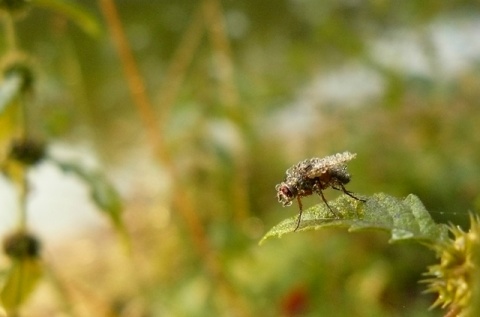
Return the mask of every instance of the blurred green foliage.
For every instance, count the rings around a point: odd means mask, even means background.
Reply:
[[[89,256],[95,260],[93,269],[80,270],[73,258],[82,256],[73,243],[57,266],[70,280],[66,289],[84,296],[64,296],[79,316],[88,308],[74,309],[78,302],[101,315],[141,316],[438,316],[442,312],[427,310],[435,297],[422,294],[421,274],[435,257],[414,244],[391,246],[385,233],[364,233],[353,236],[339,230],[295,234],[259,247],[257,241],[274,223],[297,212],[295,206],[285,210],[276,202],[274,186],[283,179],[286,168],[306,157],[323,156],[345,150],[358,153],[357,159],[348,166],[353,176],[349,189],[362,195],[384,192],[403,197],[414,192],[437,221],[467,225],[467,212],[479,209],[480,109],[480,56],[472,37],[457,38],[479,26],[480,6],[477,1],[295,0],[267,1],[179,1],[116,1],[123,27],[158,118],[158,128],[169,163],[159,160],[158,165],[167,176],[154,181],[174,186],[159,197],[152,197],[148,187],[139,189],[139,199],[129,200],[124,220],[132,235],[133,256],[123,257],[94,233]],[[85,0],[80,4],[101,23],[96,38],[85,33],[61,13],[34,6],[16,25],[17,45],[34,57],[38,75],[29,113],[31,130],[53,142],[60,139],[71,144],[90,142],[110,171],[143,162],[139,156],[151,145],[145,136],[147,127],[135,107],[121,61],[99,1]],[[174,68],[182,41],[194,43],[186,34],[204,4],[206,12],[196,29],[202,30],[198,46],[190,45],[191,59]],[[450,67],[452,61],[444,47],[475,53],[452,58],[462,66]],[[181,83],[169,111],[165,96],[177,80]],[[316,196],[304,200],[306,207],[320,202]],[[214,14],[219,12],[226,28],[219,26]],[[0,37],[0,48],[8,46],[5,37]],[[327,198],[334,198],[334,193],[326,191]],[[55,309],[64,309],[65,304],[58,304]]]

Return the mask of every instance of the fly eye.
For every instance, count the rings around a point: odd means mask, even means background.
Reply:
[[[291,203],[296,194],[295,193],[287,184],[283,183],[276,185],[277,193],[277,198],[280,203],[284,206],[289,206]]]
[[[281,191],[285,196],[289,197],[289,198],[293,196],[292,192],[290,190],[287,186],[283,186],[281,189]]]

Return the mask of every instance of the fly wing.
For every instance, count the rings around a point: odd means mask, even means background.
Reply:
[[[291,167],[286,171],[287,177],[287,179],[293,179],[310,178],[308,175],[313,172],[318,168],[319,164],[319,158],[310,158],[312,159],[307,159],[299,162]]]
[[[308,164],[305,165],[304,173],[307,178],[313,178],[318,177],[325,173],[328,170],[329,166],[325,160],[325,158],[312,158],[308,160]]]
[[[345,163],[351,160],[356,157],[356,153],[344,152],[322,158],[314,158],[306,160],[301,163],[308,161],[308,164],[305,164],[305,171],[304,169],[305,174],[308,178],[312,178],[319,177],[330,169],[334,168],[338,168],[341,166],[345,166]]]

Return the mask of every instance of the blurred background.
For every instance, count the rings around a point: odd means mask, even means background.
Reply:
[[[16,25],[18,46],[34,58],[37,81],[29,115],[33,131],[47,140],[50,154],[102,170],[120,193],[124,204],[123,220],[132,246],[127,251],[115,230],[91,201],[85,184],[45,161],[29,173],[33,188],[28,201],[29,225],[44,243],[43,257],[51,270],[24,309],[28,316],[442,316],[441,309],[428,310],[436,296],[423,293],[422,273],[436,261],[433,253],[416,244],[389,245],[386,232],[351,233],[336,229],[296,233],[258,246],[258,241],[274,224],[299,212],[296,204],[284,209],[275,198],[275,185],[283,180],[286,168],[308,157],[321,157],[347,150],[358,154],[348,167],[353,179],[347,189],[365,196],[380,192],[400,197],[417,194],[437,222],[451,222],[468,229],[468,214],[480,208],[480,36],[480,4],[476,1],[298,0],[234,1],[131,1],[85,0],[76,2],[97,19],[101,31],[92,36],[60,14],[43,7],[32,7]],[[1,232],[7,232],[15,223],[16,196],[7,179],[0,178]],[[317,196],[304,199],[305,208],[322,201]],[[335,198],[338,192],[326,191],[327,200]]]

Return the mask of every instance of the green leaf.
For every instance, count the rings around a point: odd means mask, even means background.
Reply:
[[[115,189],[102,174],[96,171],[90,171],[74,163],[68,162],[62,162],[50,157],[49,159],[63,171],[72,173],[81,179],[89,186],[92,199],[99,208],[101,210],[107,214],[115,227],[123,230],[123,225],[121,217],[123,209],[120,197]]]
[[[402,200],[382,193],[378,193],[370,197],[362,197],[366,202],[358,201],[346,195],[342,195],[335,200],[329,203],[330,207],[336,211],[341,217],[335,218],[324,202],[304,210],[300,225],[297,231],[316,230],[326,227],[345,227],[352,231],[376,229],[384,230],[391,233],[390,243],[406,240],[414,240],[431,243],[439,243],[448,239],[448,227],[443,224],[436,224],[417,196],[411,194]],[[298,219],[298,215],[283,221],[271,229],[261,240],[260,245],[267,239],[273,237],[280,237],[295,230]]]
[[[32,3],[36,5],[46,7],[51,9],[65,16],[80,27],[83,31],[93,37],[99,36],[100,32],[100,28],[99,24],[94,16],[81,7],[74,3],[69,1],[63,0],[33,0]]]
[[[41,262],[35,258],[27,258],[14,261],[10,270],[7,274],[5,283],[1,292],[0,296],[3,308],[7,311],[8,315],[14,315],[25,301],[26,301],[33,291],[41,278],[43,272]]]

